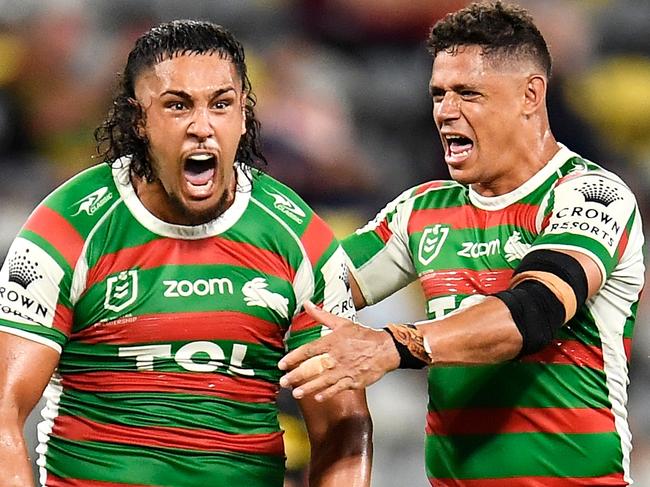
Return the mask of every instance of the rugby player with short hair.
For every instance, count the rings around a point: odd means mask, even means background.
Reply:
[[[323,326],[306,314],[301,305],[307,298],[342,316],[355,317],[343,251],[327,225],[291,190],[255,167],[265,162],[259,146],[259,125],[253,110],[255,104],[241,44],[222,26],[200,21],[175,21],[157,26],[141,36],[130,53],[111,112],[96,134],[106,162],[80,173],[54,191],[34,210],[12,245],[0,274],[0,487],[34,485],[22,431],[25,419],[45,389],[46,405],[39,431],[40,485],[51,487],[165,486],[172,487],[221,486],[282,487],[285,467],[282,434],[277,419],[278,361],[286,351],[320,337]],[[325,487],[369,486],[371,453],[371,423],[363,391],[351,391],[322,404],[309,397],[300,401],[312,446],[310,485]]]
[[[549,126],[545,99],[551,71],[551,57],[541,34],[525,10],[499,2],[473,4],[440,20],[432,29],[428,44],[434,59],[430,87],[433,103],[433,115],[445,153],[445,160],[453,180],[428,182],[404,192],[365,226],[344,241],[352,270],[356,305],[375,304],[412,281],[419,280],[426,299],[428,320],[414,324],[390,324],[382,331],[362,327],[347,319],[328,316],[319,306],[309,305],[308,313],[335,329],[332,333],[285,356],[279,367],[289,371],[280,383],[294,387],[294,396],[328,399],[345,389],[362,389],[398,367],[429,367],[429,400],[426,427],[426,466],[431,485],[453,487],[582,487],[630,485],[631,438],[626,409],[630,343],[644,277],[642,226],[634,195],[618,176],[555,141]]]

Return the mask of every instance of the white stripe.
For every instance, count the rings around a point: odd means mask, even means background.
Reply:
[[[38,456],[36,463],[39,468],[39,483],[41,487],[45,486],[47,482],[46,457],[48,449],[48,444],[55,420],[59,414],[60,399],[63,391],[61,384],[61,379],[57,372],[52,377],[48,385],[43,394],[43,398],[47,400],[45,406],[40,412],[44,420],[37,425],[37,432],[39,444],[36,449]]]
[[[22,337],[34,342],[40,343],[49,347],[55,350],[60,354],[62,351],[62,347],[52,340],[39,335],[16,328],[7,327],[0,324],[0,331],[5,332],[9,334]]]
[[[92,239],[100,226],[123,200],[120,196],[110,207],[97,221],[87,236],[76,264],[73,273],[71,282],[70,301],[73,307],[75,306],[81,295],[85,290],[87,275],[89,269],[86,257],[86,253]]]

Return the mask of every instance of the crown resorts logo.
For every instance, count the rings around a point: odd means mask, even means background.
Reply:
[[[597,182],[583,182],[581,187],[576,188],[584,197],[586,202],[591,202],[600,204],[606,207],[615,201],[624,199],[618,195],[617,189],[605,185],[605,181],[599,178]]]
[[[39,279],[43,278],[38,269],[39,266],[38,262],[31,261],[28,255],[30,249],[25,249],[25,254],[21,255],[21,254],[14,255],[9,261],[9,281],[17,284],[26,289],[30,284]]]

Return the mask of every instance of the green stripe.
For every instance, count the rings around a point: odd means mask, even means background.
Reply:
[[[324,301],[324,297],[326,281],[323,276],[322,271],[323,266],[340,247],[339,242],[336,240],[332,239],[328,247],[324,251],[314,266],[314,270],[316,274],[314,291],[311,300],[316,303]]]
[[[459,208],[469,203],[467,187],[456,184],[452,184],[442,189],[438,189],[431,191],[426,191],[416,196],[413,202],[413,211],[422,210],[436,209],[445,208],[443,209]]]
[[[136,427],[145,427],[149,426],[215,430],[235,434],[263,434],[274,433],[280,430],[277,418],[277,408],[275,403],[245,403],[216,397],[186,394],[154,393],[89,393],[67,389],[60,399],[60,414],[87,418],[93,421],[108,424],[118,424]]]
[[[624,326],[624,330],[623,334],[624,338],[632,338],[634,329],[635,322],[639,301],[637,300],[631,307],[630,314],[627,318]]]
[[[139,296],[130,307],[137,307],[137,314],[180,313],[189,311],[200,312],[237,311],[263,319],[267,321],[281,323],[288,326],[296,304],[292,283],[278,277],[266,274],[261,275],[259,271],[242,267],[219,264],[212,265],[170,265],[144,270],[138,270],[138,282]],[[107,311],[103,308],[107,290],[107,280],[102,280],[89,288],[77,304],[73,331],[78,332],[106,317]],[[246,282],[263,276],[273,293],[279,293],[288,299],[288,318],[267,307],[247,305],[240,282]],[[171,281],[181,282],[180,288],[171,284]],[[131,308],[127,308],[122,312],[127,314]],[[170,284],[162,283],[170,280]]]
[[[497,478],[528,476],[561,477],[593,477],[622,472],[620,439],[616,433],[572,434],[520,433],[511,433],[497,436],[469,435],[448,437],[440,436],[426,436],[426,461],[428,477],[464,479]]]
[[[60,477],[129,484],[137,484],[161,487],[190,487],[209,486],[282,487],[284,472],[284,460],[280,457],[239,453],[205,452],[193,450],[176,450],[161,448],[142,448],[128,445],[92,442],[74,442],[54,437],[48,442],[47,468],[54,474]]]
[[[359,234],[353,234],[342,240],[341,244],[351,260],[355,268],[359,268],[364,264],[369,261],[385,247],[385,243],[381,239],[373,230]]]
[[[20,330],[49,339],[63,347],[66,343],[68,339],[63,333],[56,329],[37,324],[33,325],[16,322],[13,322],[0,319],[0,326],[5,326],[9,328]]]
[[[587,237],[583,235],[572,233],[568,230],[561,234],[549,233],[541,234],[535,241],[531,251],[538,246],[557,245],[573,247],[578,251],[586,249],[592,253],[601,263],[605,269],[608,277],[618,262],[615,256],[610,255],[607,249],[597,241],[592,238]]]
[[[132,345],[120,345],[90,344],[78,342],[68,342],[59,362],[59,370],[61,374],[81,373],[98,370],[111,371],[137,371],[136,357],[119,357],[119,348],[127,348]],[[281,372],[277,367],[277,363],[283,355],[282,351],[273,350],[261,345],[246,343],[247,350],[243,362],[243,368],[255,370],[253,378],[277,382],[281,376]],[[219,360],[220,365],[215,364],[216,360],[211,359],[206,352],[198,352],[192,355],[191,361],[198,364],[213,364],[217,366],[213,373],[228,373],[229,359],[232,355],[233,346],[239,342],[225,340],[209,340],[222,349],[225,359]],[[182,366],[173,358],[181,347],[186,346],[187,342],[166,342],[171,346],[171,357],[154,357],[153,369],[162,372],[181,372],[192,373]],[[132,346],[141,346],[145,343],[139,343]]]
[[[429,369],[429,408],[433,410],[455,409],[467,407],[526,407],[609,408],[610,404],[606,391],[604,372],[586,367],[532,363],[510,362],[496,365],[468,367],[437,367]]]
[[[287,337],[286,342],[288,350],[293,350],[303,345],[311,342],[321,337],[322,329],[322,325],[316,325],[316,326],[296,332],[291,332],[289,336]]]

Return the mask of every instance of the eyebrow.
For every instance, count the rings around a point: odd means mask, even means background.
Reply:
[[[465,90],[477,91],[478,90],[477,86],[468,84],[456,84],[451,86],[449,90],[444,89],[440,87],[432,86],[434,85],[429,85],[429,93],[431,96],[438,95],[443,95],[447,91],[452,91],[458,93]]]
[[[165,95],[171,95],[176,96],[185,100],[191,100],[192,96],[186,92],[182,90],[178,90],[168,89],[160,94],[161,97]],[[235,92],[236,91],[234,87],[225,87],[215,91],[211,94],[210,98],[215,98],[224,94],[231,91]]]

